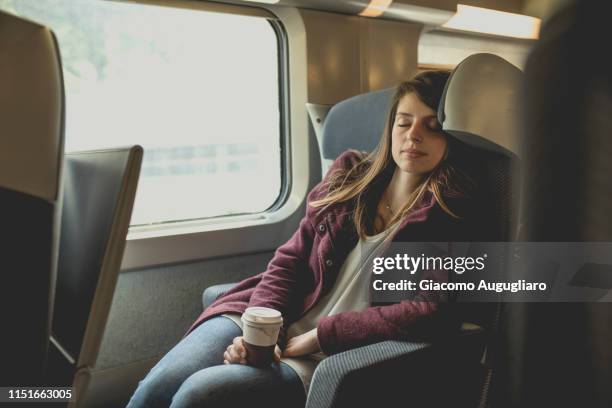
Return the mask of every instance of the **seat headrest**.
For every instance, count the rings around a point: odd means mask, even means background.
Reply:
[[[325,120],[322,132],[322,152],[323,158],[333,160],[341,153],[350,148],[358,150],[372,151],[377,145],[384,130],[387,112],[396,88],[389,88],[382,90],[359,95],[340,102],[332,107]]]
[[[455,68],[446,84],[438,111],[438,117],[444,131],[452,135],[463,142],[476,147],[503,153],[507,155],[517,154],[519,146],[519,136],[521,132],[521,117],[519,103],[523,85],[523,74],[520,69],[498,56],[491,54],[482,53],[469,56]]]
[[[58,46],[54,34],[46,27],[0,11],[0,116],[2,142],[0,149],[0,187],[37,197],[54,203],[59,197],[59,177],[63,154],[64,101],[63,88],[63,79]]]

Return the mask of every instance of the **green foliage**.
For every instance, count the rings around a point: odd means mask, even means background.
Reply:
[[[105,7],[91,7],[92,2],[85,0],[0,0],[0,9],[20,16],[47,26],[51,28],[59,39],[62,58],[65,70],[75,76],[81,78],[83,66],[94,66],[97,78],[103,78],[108,61],[105,52],[105,34],[104,25],[105,17],[104,13]],[[63,38],[69,38],[71,41],[62,41]]]

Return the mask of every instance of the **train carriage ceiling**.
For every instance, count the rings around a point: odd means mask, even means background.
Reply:
[[[285,5],[350,14],[374,13],[382,17],[398,17],[404,19],[414,13],[418,18],[418,13],[431,13],[442,12],[440,15],[452,16],[456,10],[458,3],[479,7],[481,7],[516,13],[522,13],[524,0],[463,0],[459,1],[453,0],[340,0],[279,0],[278,4]]]
[[[451,68],[468,55],[478,52],[490,52],[500,55],[518,67],[522,67],[526,56],[537,37],[540,21],[529,21],[530,35],[516,34],[516,28],[524,24],[515,24],[517,16],[520,20],[537,20],[538,14],[526,14],[526,9],[540,12],[546,5],[564,0],[217,0],[232,3],[274,3],[278,6],[296,7],[301,9],[308,41],[317,47],[308,47],[308,103],[333,104],[354,95],[395,85],[401,79],[410,76],[419,68]],[[511,13],[515,16],[504,16],[503,24],[492,23],[503,13],[490,12],[489,17],[473,16],[470,20],[496,27],[494,31],[487,32],[480,27],[450,26],[447,22],[460,14],[457,10],[459,4],[474,8]],[[501,27],[512,28],[509,33],[500,32]],[[359,16],[378,17],[374,18],[356,18]],[[388,57],[393,58],[393,63],[389,63]],[[352,41],[356,37],[360,40]]]
[[[527,15],[540,18],[545,18],[560,6],[564,4],[569,0],[436,0],[277,0],[259,0],[263,3],[273,2],[282,5],[348,14],[404,20],[412,20],[433,25],[441,25],[456,12],[458,4],[484,8],[507,12]],[[245,0],[249,1],[258,2],[257,0]]]

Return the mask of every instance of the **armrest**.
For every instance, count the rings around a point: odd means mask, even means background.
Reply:
[[[227,284],[222,284],[210,286],[204,290],[202,297],[203,308],[205,309],[213,303],[217,298],[231,289],[237,283],[225,283]]]
[[[315,370],[307,399],[306,408],[332,408],[362,406],[397,407],[416,406],[420,407],[437,406],[452,401],[452,406],[476,406],[480,392],[480,386],[485,369],[480,365],[486,339],[485,330],[479,329],[461,332],[451,338],[439,343],[396,341],[386,341],[350,350],[325,358]]]

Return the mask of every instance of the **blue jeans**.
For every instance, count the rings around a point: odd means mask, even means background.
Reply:
[[[286,408],[301,407],[305,405],[305,392],[300,379],[293,369],[284,363],[274,363],[268,368],[260,368],[239,364],[223,365],[223,352],[232,342],[234,337],[242,335],[241,329],[229,318],[218,316],[205,321],[169,351],[151,370],[139,384],[126,408],[187,407],[206,407],[242,408],[260,406]]]

